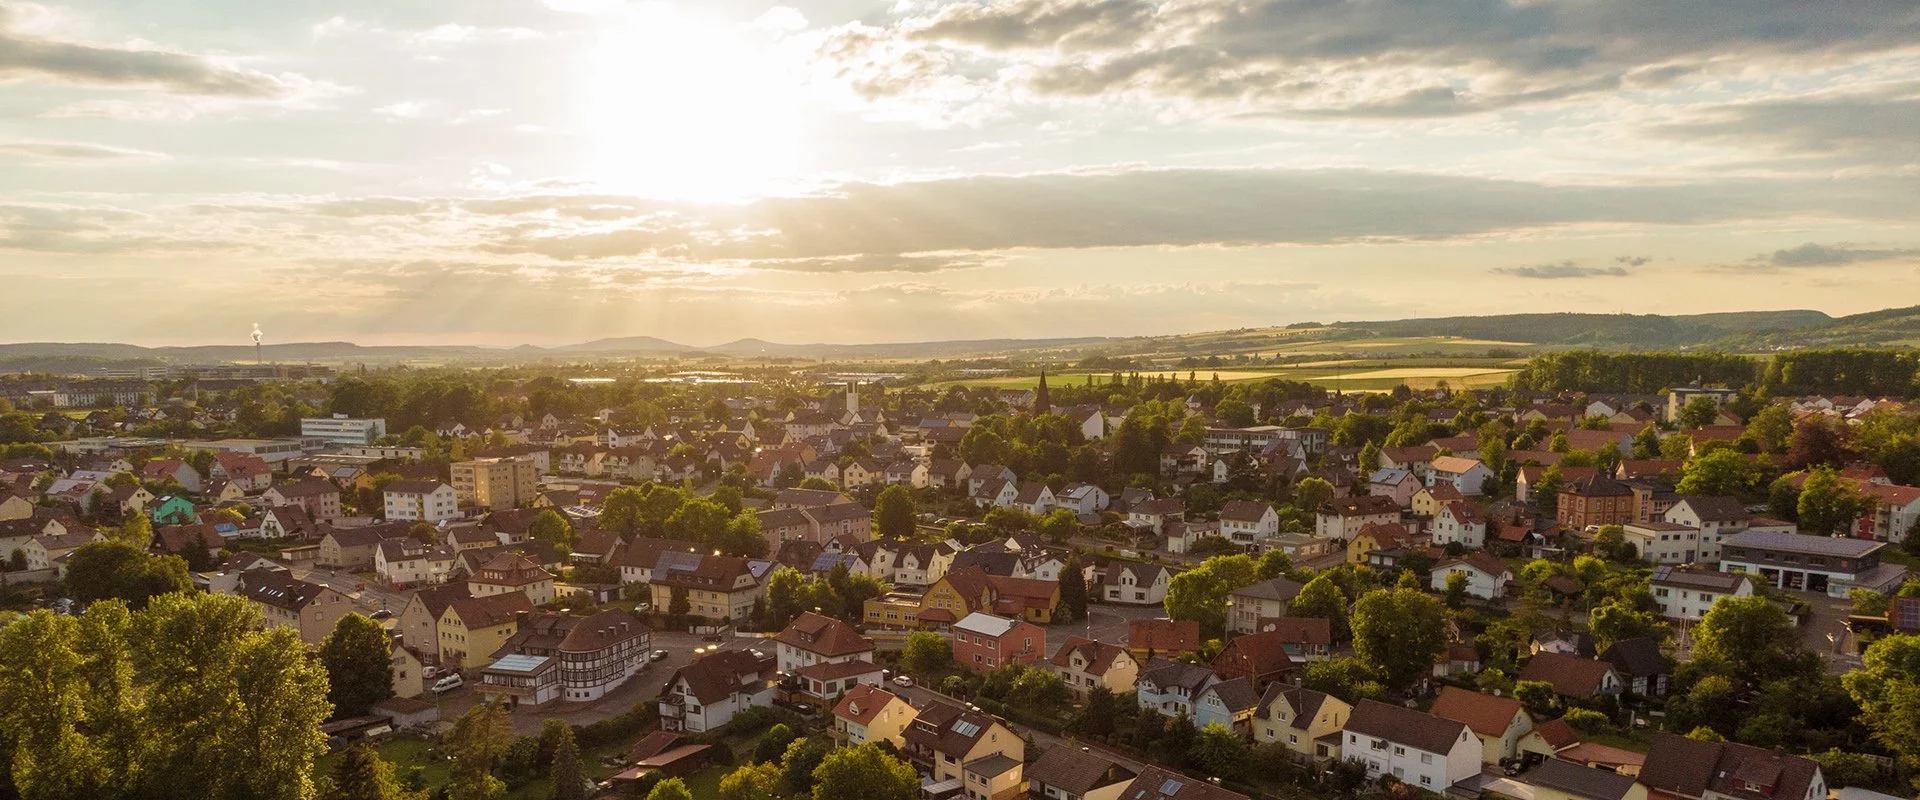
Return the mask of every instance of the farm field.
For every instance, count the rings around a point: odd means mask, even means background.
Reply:
[[[1265,380],[1272,378],[1301,381],[1346,391],[1384,391],[1403,384],[1415,389],[1432,388],[1444,381],[1451,387],[1475,388],[1503,385],[1516,370],[1507,359],[1474,359],[1358,359],[1266,367],[1241,366],[1216,368],[1198,367],[1139,371],[1142,376],[1185,379],[1191,374],[1196,380],[1211,381],[1216,374],[1225,383]],[[955,386],[986,387],[1005,389],[1031,389],[1038,385],[1038,375],[951,380],[928,384],[928,388],[943,389]],[[1080,385],[1091,375],[1095,384],[1109,379],[1111,372],[1069,372],[1048,374],[1051,386]]]

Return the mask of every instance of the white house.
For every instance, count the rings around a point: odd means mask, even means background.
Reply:
[[[1449,575],[1455,573],[1465,574],[1468,580],[1467,591],[1469,595],[1483,599],[1494,599],[1504,596],[1508,585],[1513,579],[1512,573],[1500,560],[1485,553],[1476,552],[1463,557],[1443,559],[1432,568],[1430,577],[1431,587],[1437,591],[1444,591]]]
[[[1116,562],[1110,564],[1102,580],[1101,596],[1106,602],[1116,604],[1158,606],[1164,602],[1171,575],[1165,566]]]
[[[1061,506],[1073,509],[1077,514],[1095,514],[1106,509],[1110,505],[1111,499],[1109,493],[1097,485],[1091,484],[1076,483],[1068,485],[1062,492],[1056,494],[1056,503]]]
[[[1390,775],[1407,784],[1431,792],[1444,794],[1451,785],[1477,775],[1481,770],[1481,742],[1467,725],[1403,707],[1364,699],[1354,709],[1346,724],[1342,752],[1344,758],[1365,764],[1370,778]]]
[[[1486,520],[1479,507],[1460,501],[1454,501],[1444,505],[1432,519],[1429,527],[1433,544],[1442,546],[1457,543],[1467,548],[1476,550],[1484,547],[1487,525]]]
[[[1028,482],[1019,486],[1012,504],[1029,514],[1039,516],[1046,514],[1053,510],[1057,504],[1056,497],[1049,487],[1042,483]]]
[[[1437,456],[1432,460],[1427,476],[1427,485],[1432,486],[1444,483],[1452,485],[1464,495],[1471,496],[1480,495],[1487,480],[1495,477],[1493,472],[1479,460],[1457,456]]]
[[[772,677],[775,670],[775,659],[756,656],[746,649],[711,653],[677,670],[668,681],[658,701],[662,730],[696,733],[715,730],[729,723],[737,713],[751,707],[771,707],[774,693]]]
[[[1663,618],[1696,621],[1702,618],[1720,599],[1728,597],[1747,597],[1753,594],[1753,582],[1743,574],[1690,569],[1671,566],[1656,567],[1650,582],[1651,590]]]
[[[1721,496],[1685,496],[1667,510],[1663,521],[1692,528],[1699,531],[1697,561],[1705,563],[1721,560],[1721,542],[1728,537],[1744,531],[1749,527],[1751,515],[1737,498]]]
[[[1141,709],[1154,711],[1169,717],[1181,716],[1194,717],[1195,702],[1203,690],[1220,679],[1210,668],[1154,657],[1143,667],[1136,681],[1136,699]]]
[[[1223,537],[1244,548],[1253,546],[1257,541],[1277,535],[1279,531],[1279,518],[1271,506],[1264,502],[1245,500],[1230,500],[1223,505],[1219,513],[1220,532]]]
[[[453,486],[437,481],[409,480],[398,480],[388,483],[384,489],[385,518],[390,521],[421,521],[434,523],[455,518],[459,515],[457,496]]]

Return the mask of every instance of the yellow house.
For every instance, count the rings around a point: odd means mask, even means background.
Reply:
[[[846,746],[857,746],[868,742],[889,741],[898,749],[903,743],[902,733],[917,716],[917,710],[904,699],[881,687],[865,684],[857,684],[841,697],[833,710],[834,721],[833,734],[836,740]]]
[[[405,698],[417,697],[425,691],[424,666],[419,656],[396,641],[392,646],[391,665],[391,684],[395,696]]]
[[[1466,724],[1482,742],[1482,763],[1496,764],[1517,754],[1521,739],[1533,730],[1532,719],[1520,702],[1510,697],[1501,697],[1450,686],[1443,688],[1429,713],[1440,718]]]
[[[35,509],[34,504],[23,496],[9,493],[0,498],[0,521],[7,521],[25,519],[32,517]]]
[[[1397,523],[1369,523],[1361,528],[1348,544],[1346,554],[1348,564],[1363,565],[1368,562],[1368,554],[1377,550],[1391,549],[1405,546],[1409,535],[1405,526]]]
[[[519,618],[535,609],[525,593],[511,592],[480,597],[459,598],[449,603],[439,620],[440,658],[442,663],[458,669],[477,669],[492,663],[493,657],[518,630]]]
[[[1005,725],[982,713],[936,701],[929,704],[902,733],[904,745],[901,750],[908,760],[939,782],[959,781],[965,786],[965,769],[973,768],[984,778],[1001,777],[1005,772],[988,772],[1010,760],[1016,773],[1024,757],[1024,740]],[[987,796],[998,798],[998,793]]]
[[[977,569],[951,570],[928,588],[922,597],[917,619],[922,626],[946,627],[976,611],[986,610],[990,607],[991,595],[984,571]]]
[[[1411,509],[1414,515],[1429,518],[1436,516],[1450,502],[1462,500],[1463,496],[1457,488],[1446,482],[1433,487],[1423,488],[1416,492],[1412,499]]]
[[[1340,758],[1341,732],[1352,711],[1352,707],[1343,701],[1321,692],[1291,686],[1283,682],[1277,681],[1269,684],[1252,718],[1251,725],[1255,741],[1263,743],[1280,743],[1289,751],[1303,758],[1318,762]]]

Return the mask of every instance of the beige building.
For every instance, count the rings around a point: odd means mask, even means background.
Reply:
[[[536,483],[539,470],[533,459],[509,458],[489,458],[465,461],[451,465],[451,480],[460,505],[484,507],[493,510],[503,510],[531,504],[537,495]]]
[[[889,741],[897,748],[903,745],[902,732],[917,716],[917,710],[904,699],[880,687],[862,684],[850,688],[833,709],[834,721],[833,733],[836,740],[848,746],[857,746],[870,742]]]
[[[287,627],[296,631],[304,643],[316,646],[322,643],[333,631],[339,620],[354,610],[353,601],[345,595],[328,587],[294,579],[287,573],[268,570],[252,570],[242,576],[239,589],[258,608],[267,627]]]
[[[1299,758],[1319,762],[1341,757],[1340,733],[1353,708],[1343,701],[1321,692],[1292,686],[1276,680],[1268,685],[1251,721],[1254,738],[1259,743],[1280,743]]]
[[[545,605],[555,600],[554,576],[525,555],[517,552],[507,552],[496,556],[484,564],[468,582],[469,591],[475,598],[508,593],[523,593],[533,605]]]
[[[438,628],[440,636],[440,657],[442,664],[468,670],[481,668],[492,662],[494,656],[518,630],[522,615],[533,613],[533,606],[524,593],[512,592],[482,597],[470,597],[452,600],[440,617]]]

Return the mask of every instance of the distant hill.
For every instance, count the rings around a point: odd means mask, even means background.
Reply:
[[[1809,310],[1786,310],[1670,316],[1656,315],[1553,313],[1450,317],[1373,322],[1339,322],[1331,326],[1350,335],[1358,332],[1383,337],[1444,336],[1550,345],[1642,349],[1694,347],[1733,337],[1810,330],[1835,321],[1827,314]]]
[[[1831,319],[1823,324],[1783,330],[1754,330],[1741,335],[1729,336],[1717,344],[1728,349],[1771,349],[1834,346],[1870,346],[1879,347],[1920,345],[1920,305],[1862,313]]]

